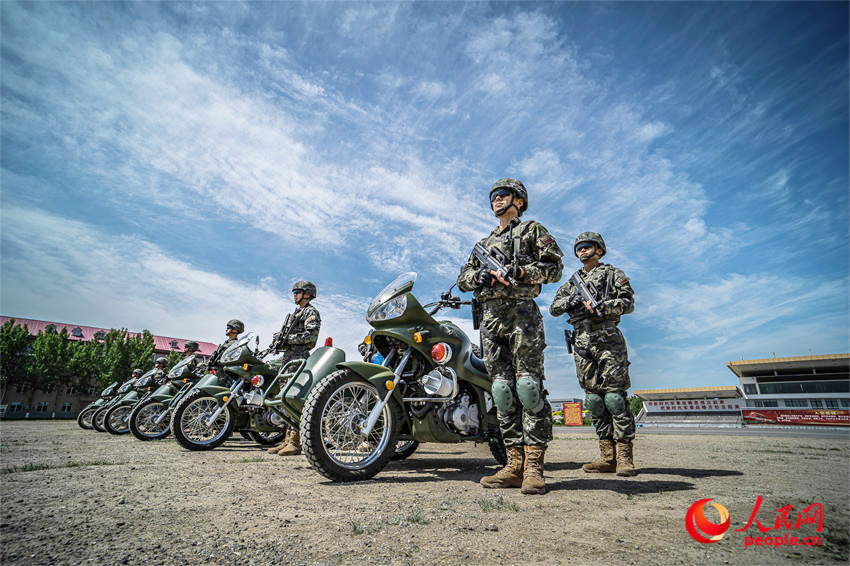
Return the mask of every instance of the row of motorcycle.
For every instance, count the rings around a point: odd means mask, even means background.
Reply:
[[[316,349],[305,359],[282,361],[282,354],[259,348],[259,338],[250,332],[205,364],[197,364],[194,356],[186,357],[167,372],[152,369],[140,377],[106,387],[100,398],[79,412],[78,423],[82,428],[119,434],[131,434],[142,441],[165,438],[171,433],[180,445],[191,451],[210,450],[222,445],[234,432],[261,445],[272,445],[283,439],[289,427],[301,431],[301,449],[314,469],[331,480],[341,482],[365,480],[380,472],[391,460],[410,457],[422,442],[454,443],[467,441],[486,443],[498,464],[507,461],[491,394],[492,381],[470,338],[455,324],[433,318],[443,308],[457,309],[472,303],[453,296],[451,288],[436,301],[422,306],[412,293],[417,274],[410,271],[399,276],[378,294],[367,309],[366,318],[371,327],[360,350],[363,360],[346,361],[345,352],[329,343]]]

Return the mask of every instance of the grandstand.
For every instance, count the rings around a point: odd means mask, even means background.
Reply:
[[[716,386],[714,387],[701,387],[643,390],[633,391],[635,395],[643,401],[643,407],[635,419],[639,426],[738,427],[743,425],[741,409],[745,406],[745,399],[740,389],[735,386]]]

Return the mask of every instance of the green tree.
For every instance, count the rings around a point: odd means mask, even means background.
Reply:
[[[168,361],[166,365],[166,371],[170,370],[176,364],[183,358],[182,353],[176,350],[171,350],[167,357]]]
[[[71,342],[72,355],[69,363],[71,379],[69,385],[73,387],[75,391],[87,393],[90,387],[100,385],[101,365],[101,355],[102,345],[96,340],[82,341]]]
[[[122,383],[131,377],[132,368],[129,353],[125,339],[127,334],[125,329],[117,330],[112,328],[104,337],[101,346],[102,355],[101,360],[101,367],[99,383],[99,387],[105,387],[109,384],[116,381]]]
[[[144,329],[141,333],[137,333],[134,337],[128,337],[126,341],[128,349],[130,364],[132,367],[128,368],[130,372],[136,368],[140,368],[146,371],[153,365],[155,346],[154,338],[151,332]]]
[[[73,354],[66,327],[58,334],[52,326],[48,326],[46,330],[37,335],[32,345],[30,361],[30,371],[33,382],[33,388],[43,391],[48,392],[54,388],[67,384],[71,381],[70,362]]]
[[[629,404],[632,415],[635,416],[639,413],[643,406],[643,400],[636,396],[631,396],[629,399]]]
[[[9,319],[0,329],[0,402],[4,401],[7,392],[10,387],[26,384],[32,385],[29,373],[29,353],[33,340],[26,326],[16,325],[14,319]]]

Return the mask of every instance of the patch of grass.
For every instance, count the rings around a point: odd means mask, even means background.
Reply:
[[[510,510],[515,512],[519,512],[519,506],[515,503],[505,499],[503,496],[500,495],[492,498],[485,498],[483,497],[476,500],[476,502],[484,512],[504,510]]]
[[[263,456],[256,456],[252,457],[246,457],[239,460],[238,459],[238,463],[251,463],[267,461]]]
[[[114,462],[102,460],[92,460],[94,461],[72,462],[58,465],[40,464],[26,464],[22,466],[14,466],[0,469],[0,474],[4,474],[52,469],[80,467],[118,465],[124,464],[127,462]]]
[[[427,524],[431,522],[425,515],[423,509],[419,507],[415,507],[406,515],[405,520],[412,524]]]
[[[366,528],[359,523],[353,520],[349,519],[349,525],[353,534],[358,535],[362,534],[366,532]]]
[[[785,454],[794,454],[797,452],[790,450],[783,450],[767,449],[763,449],[761,450],[755,450],[755,452],[760,453]]]

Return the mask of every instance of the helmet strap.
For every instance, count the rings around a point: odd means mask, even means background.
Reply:
[[[509,203],[504,207],[500,209],[495,210],[494,213],[496,217],[502,217],[506,213],[509,208],[514,207],[519,215],[519,210],[516,206],[514,200],[514,194],[515,193],[511,192],[511,199]]]

